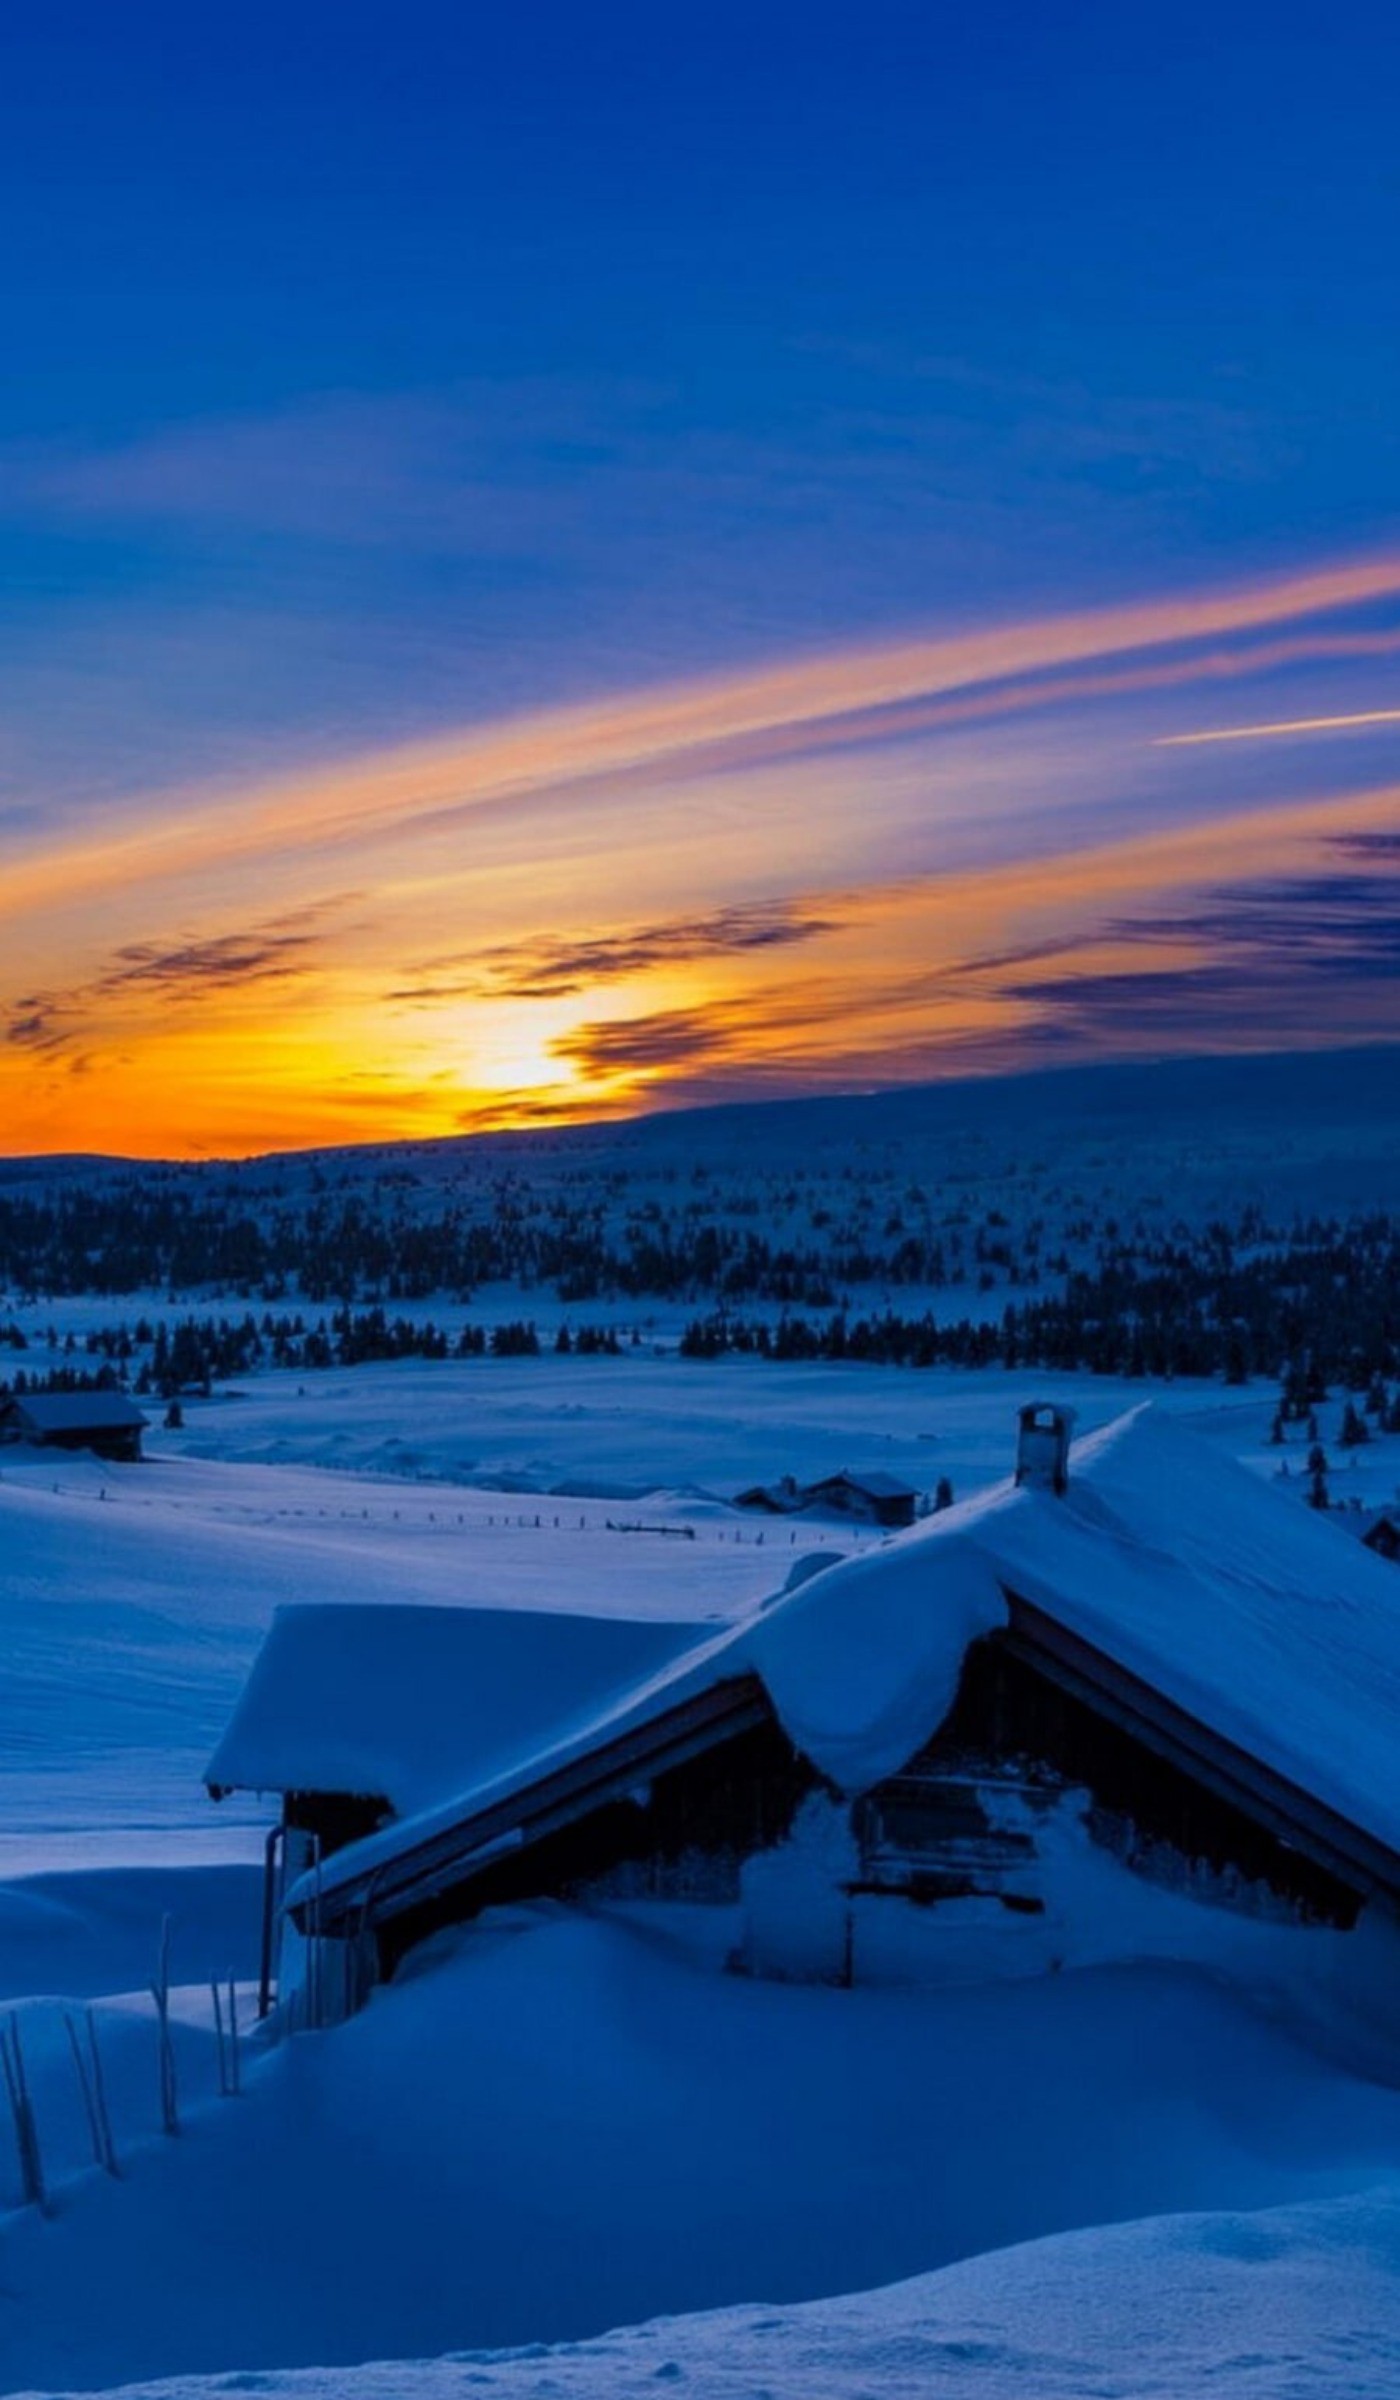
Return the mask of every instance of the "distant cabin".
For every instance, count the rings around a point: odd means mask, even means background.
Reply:
[[[0,1441],[73,1451],[87,1451],[114,1462],[135,1462],[142,1457],[142,1436],[147,1420],[142,1410],[123,1393],[98,1391],[82,1392],[29,1393],[0,1399]]]
[[[824,1510],[894,1530],[906,1529],[915,1523],[919,1495],[914,1488],[897,1477],[881,1472],[858,1474],[843,1471],[806,1487],[805,1503],[808,1508]]]
[[[771,1515],[814,1513],[833,1514],[899,1531],[915,1523],[920,1498],[916,1489],[895,1476],[880,1471],[858,1474],[844,1470],[813,1483],[802,1484],[789,1474],[772,1484],[751,1486],[735,1496],[734,1506]]]
[[[1400,1922],[1400,1793],[1392,1770],[1400,1702],[1400,1624],[1390,1567],[1317,1513],[1299,1509],[1146,1406],[1075,1446],[1044,1409],[1023,1429],[1015,1478],[881,1546],[810,1572],[733,1626],[628,1625],[513,1611],[304,1608],[279,1615],[208,1781],[284,1792],[283,1859],[268,1886],[268,1915],[284,1927],[283,1996],[294,2014],[308,1974],[352,2005],[438,1929],[523,1899],[687,1898],[733,1910],[737,1961],[750,1971],[847,1982],[956,1974],[959,1958],[1003,1956],[1015,1974],[1055,1967],[1074,1912],[1097,1933],[1104,1887],[1167,1891],[1176,1907],[1349,1930],[1364,1917]]]

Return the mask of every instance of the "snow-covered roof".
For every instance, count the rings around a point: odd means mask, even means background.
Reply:
[[[118,1391],[25,1393],[0,1399],[0,1415],[13,1411],[19,1420],[41,1434],[109,1430],[128,1430],[144,1426],[147,1421],[143,1411],[128,1396]]]
[[[527,1755],[591,1722],[624,1694],[697,1645],[705,1629],[693,1623],[629,1621],[590,1615],[484,1608],[349,1603],[291,1605],[278,1610],[243,1694],[205,1775],[211,1790],[307,1791],[384,1798],[399,1817],[427,1809],[471,1785],[492,1780]]]
[[[547,1774],[730,1679],[757,1674],[792,1743],[846,1793],[867,1790],[904,1765],[950,1710],[970,1642],[1007,1622],[1011,1601],[1021,1599],[1212,1732],[1394,1853],[1400,1854],[1400,1797],[1393,1771],[1400,1726],[1400,1620],[1394,1569],[1313,1512],[1212,1451],[1146,1404],[1077,1445],[1065,1494],[1009,1483],[927,1520],[899,1539],[814,1577],[744,1622],[677,1656],[580,1725],[580,1715],[500,1766],[420,1818],[345,1848],[324,1869],[324,1892],[528,1790]]]
[[[883,1569],[919,1577],[926,1609],[960,1620],[986,1613],[991,1593],[1017,1596],[1229,1742],[1396,1850],[1400,1850],[1400,1798],[1392,1771],[1400,1732],[1400,1617],[1393,1570],[1327,1520],[1198,1441],[1149,1403],[1075,1446],[1066,1493],[1009,1484],[930,1519],[882,1552],[835,1570],[771,1611],[753,1638],[756,1660],[793,1739],[845,1789],[866,1787],[899,1764],[859,1696],[870,1603],[883,1592]],[[899,1645],[911,1669],[922,1654],[917,1640]]]

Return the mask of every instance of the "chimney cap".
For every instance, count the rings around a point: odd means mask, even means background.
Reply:
[[[1067,1489],[1069,1446],[1076,1413],[1073,1407],[1055,1402],[1028,1402],[1018,1410],[1018,1437],[1015,1481],[1018,1486],[1027,1485],[1061,1494]]]

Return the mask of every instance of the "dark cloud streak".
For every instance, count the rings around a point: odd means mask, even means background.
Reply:
[[[671,920],[626,931],[568,940],[545,937],[488,949],[469,959],[437,962],[425,968],[419,981],[391,989],[386,998],[399,1003],[424,1004],[461,998],[548,999],[569,996],[602,984],[626,980],[648,972],[707,959],[795,945],[839,930],[839,920],[829,913],[815,913],[788,901],[734,905],[697,918]],[[472,971],[454,978],[447,970],[461,966]]]
[[[168,945],[151,942],[127,945],[115,952],[113,964],[95,982],[91,989],[101,996],[132,987],[151,986],[176,999],[192,998],[207,990],[227,990],[272,981],[282,981],[301,972],[308,954],[317,947],[314,935],[256,931]]]
[[[1226,1028],[1236,1045],[1380,1036],[1400,1032],[1400,836],[1360,834],[1329,841],[1324,857],[1357,859],[1359,871],[1266,876],[1210,887],[1175,908],[1081,924],[1072,934],[965,958],[885,984],[817,978],[777,985],[757,995],[615,1021],[589,1021],[558,1038],[554,1055],[584,1077],[647,1079],[647,1104],[681,1105],[772,1090],[850,1089],[856,1081],[897,1082],[975,1068],[996,1071],[1033,1057],[1091,1057],[1137,1046],[1210,1046]],[[987,1025],[963,1030],[919,1022],[962,992],[988,1006]],[[851,1025],[852,1043],[843,1057],[831,1051],[830,1025],[843,1016]],[[1127,955],[1127,964],[1094,965],[1104,948]]]
[[[316,935],[279,929],[292,921],[284,919],[236,933],[169,942],[151,941],[122,945],[90,982],[60,992],[30,993],[10,1002],[4,1040],[38,1055],[54,1055],[82,1045],[82,1066],[90,1063],[94,1038],[101,1033],[103,1011],[127,993],[155,994],[174,1007],[192,1004],[209,995],[291,983],[306,973],[320,944]]]

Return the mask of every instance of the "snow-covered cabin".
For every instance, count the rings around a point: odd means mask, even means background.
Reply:
[[[139,1406],[122,1392],[96,1391],[28,1393],[0,1398],[0,1441],[77,1451],[82,1449],[116,1462],[134,1462],[141,1458],[141,1439],[147,1420]]]
[[[401,1604],[293,1604],[279,1608],[232,1719],[206,1771],[206,1786],[217,1800],[237,1791],[276,1795],[283,1805],[269,1848],[270,1898],[294,1874],[375,1832],[447,1804],[465,1787],[507,1770],[519,1756],[606,1717],[621,1697],[696,1646],[707,1629],[687,1622],[636,1622],[579,1613]],[[271,1972],[269,1915],[264,1986]]]
[[[1400,1792],[1393,1773],[1400,1719],[1400,1626],[1391,1567],[1145,1407],[1077,1445],[1063,1484],[1036,1472],[927,1520],[896,1541],[808,1576],[736,1626],[700,1631],[579,1704],[521,1709],[456,1788],[328,1854],[286,1894],[293,1926],[356,1955],[356,1973],[383,1974],[436,1927],[525,1896],[682,1891],[741,1905],[740,1955],[756,1970],[848,1975],[891,1949],[891,1929],[917,1922],[926,1948],[1032,1928],[1039,1942],[1020,1953],[1053,1964],[1066,1858],[1111,1860],[1118,1875],[1206,1893],[1214,1905],[1348,1930],[1366,1910],[1400,1913]]]
[[[877,1524],[891,1530],[902,1530],[914,1525],[919,1496],[916,1490],[902,1479],[880,1470],[857,1473],[845,1470],[805,1487],[804,1506]]]
[[[860,1473],[844,1470],[806,1485],[786,1474],[775,1483],[750,1487],[736,1494],[734,1506],[775,1515],[794,1515],[808,1512],[834,1514],[900,1531],[915,1523],[920,1494],[904,1480],[879,1470]]]

